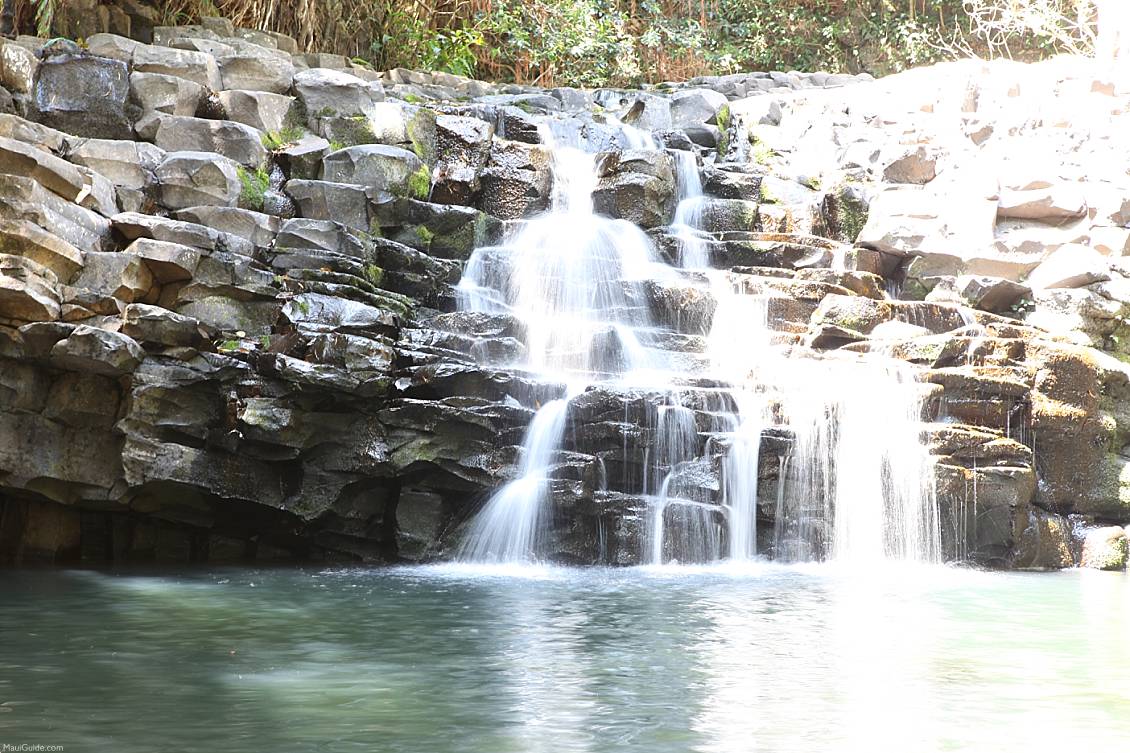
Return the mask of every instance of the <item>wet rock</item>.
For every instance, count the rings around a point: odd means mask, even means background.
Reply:
[[[1028,524],[1021,534],[1012,563],[1013,567],[1024,569],[1060,569],[1072,567],[1074,562],[1071,550],[1071,531],[1068,521],[1062,516],[1050,514],[1033,507],[1028,511]]]
[[[131,136],[131,124],[126,112],[129,89],[128,68],[122,61],[81,53],[50,54],[41,63],[36,74],[29,115],[32,119],[62,131],[81,136],[117,139]]]
[[[926,298],[926,301],[952,302],[986,311],[998,313],[1009,311],[1022,300],[1030,296],[1032,292],[1028,286],[999,278],[983,276],[964,275],[950,279],[945,278],[937,284]]]
[[[1083,532],[1083,537],[1080,560],[1080,567],[1102,570],[1122,570],[1126,568],[1128,559],[1128,540],[1125,532],[1121,526],[1107,526],[1087,529]]]
[[[496,138],[493,142],[489,160],[481,175],[481,195],[479,206],[485,213],[503,220],[527,217],[544,210],[548,206],[551,186],[550,155],[546,148]]]
[[[490,157],[492,139],[494,130],[492,125],[478,119],[458,116],[441,115],[436,118],[437,165],[434,172],[435,180],[432,196],[433,200],[442,203],[471,205],[481,186],[480,176]]]
[[[626,220],[645,228],[668,224],[674,211],[674,162],[667,152],[632,150],[630,151],[605,153],[598,158],[599,183],[593,193],[594,208],[599,213]]]
[[[375,204],[373,218],[387,237],[435,256],[447,259],[468,259],[474,249],[497,242],[501,236],[502,225],[496,218],[472,208],[456,205],[443,205],[406,199],[396,199]]]

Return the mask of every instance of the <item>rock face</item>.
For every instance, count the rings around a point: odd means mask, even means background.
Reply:
[[[657,259],[674,260],[694,238],[727,286],[754,302],[772,341],[814,359],[895,358],[911,370],[926,395],[920,442],[930,452],[936,515],[945,558],[997,567],[1123,569],[1130,501],[1130,306],[1130,193],[1123,142],[1127,96],[1087,86],[1084,105],[1057,99],[1090,74],[1045,63],[1030,94],[1014,65],[954,64],[877,81],[815,74],[752,74],[702,78],[650,92],[495,86],[444,74],[368,71],[334,55],[298,54],[295,42],[212,21],[202,26],[161,27],[145,42],[105,33],[88,35],[86,47],[24,39],[0,42],[0,73],[18,112],[0,117],[0,560],[245,560],[418,561],[451,555],[484,499],[519,472],[523,438],[537,409],[562,394],[563,386],[518,367],[540,334],[503,304],[458,310],[475,291],[459,284],[468,268],[499,271],[502,244],[570,187],[547,139],[579,145],[596,156],[595,211],[645,229]],[[676,357],[692,377],[671,391],[603,383],[569,400],[563,444],[545,472],[551,511],[546,556],[570,563],[636,564],[647,538],[644,478],[670,473],[668,526],[714,529],[727,517],[723,466],[736,440],[717,418],[732,406],[731,384],[707,379],[706,338],[722,304],[698,270],[672,270],[662,278],[591,280],[592,291],[648,322],[634,345],[613,329],[594,337],[593,363],[612,372],[638,349]],[[797,441],[796,428],[779,422],[762,431],[756,473],[761,552],[784,557],[770,533],[797,523],[776,511],[776,494]],[[659,416],[685,418],[678,440],[694,449],[694,462],[665,462]],[[1008,105],[1020,96],[1063,109],[1034,121]],[[694,180],[698,168],[704,195],[691,211],[676,208]],[[735,353],[754,346],[741,331],[732,336]]]

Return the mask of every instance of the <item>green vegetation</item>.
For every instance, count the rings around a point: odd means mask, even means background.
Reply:
[[[408,177],[408,186],[409,196],[421,200],[426,200],[430,194],[431,188],[431,174],[427,166],[423,165]]]
[[[241,190],[239,198],[239,206],[255,211],[262,211],[264,206],[264,194],[270,189],[269,176],[265,169],[261,168],[254,171],[250,171],[243,167],[238,167],[238,174],[241,184]]]
[[[435,236],[435,233],[427,227],[423,225],[420,225],[415,228],[415,233],[418,238],[425,247],[425,248],[429,248]]]
[[[295,0],[267,3],[256,0],[172,0],[159,5],[163,23],[191,23],[205,15],[224,15],[238,26],[276,31],[295,37],[305,49],[337,53],[378,70],[402,67],[538,85],[616,86],[684,79],[697,75],[760,70],[819,70],[881,74],[945,58],[970,54],[1030,58],[1058,51],[1087,51],[1096,38],[1096,0],[340,0],[300,4]],[[66,35],[75,15],[83,10],[77,0],[16,0],[13,7],[18,31]]]
[[[369,263],[364,266],[363,270],[365,279],[371,284],[376,287],[380,286],[384,276],[384,270],[375,264]]]
[[[301,127],[293,125],[287,125],[277,131],[272,131],[264,134],[261,140],[264,147],[270,151],[276,151],[296,142],[302,137],[304,131]]]

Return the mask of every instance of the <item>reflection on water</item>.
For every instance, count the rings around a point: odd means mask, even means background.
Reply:
[[[448,566],[384,570],[264,571],[241,569],[149,574],[44,571],[5,573],[0,593],[0,743],[64,744],[68,751],[286,750],[435,753],[586,752],[811,753],[821,751],[1091,751],[1130,741],[1130,576],[1105,573],[992,574],[931,567],[845,572],[826,566],[780,567],[746,562],[740,566],[614,570]]]

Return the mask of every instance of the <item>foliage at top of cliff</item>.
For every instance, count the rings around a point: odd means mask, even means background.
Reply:
[[[447,72],[490,80],[549,86],[625,86],[752,70],[796,70],[886,74],[914,66],[967,55],[1035,59],[1056,51],[1084,51],[1093,43],[1098,0],[335,0],[262,2],[258,0],[174,0],[157,5],[167,23],[188,23],[203,15],[222,15],[243,26],[274,30],[294,36],[302,48],[361,58],[380,69],[398,67]],[[72,0],[16,0],[17,20],[33,15],[44,36],[57,10]]]

